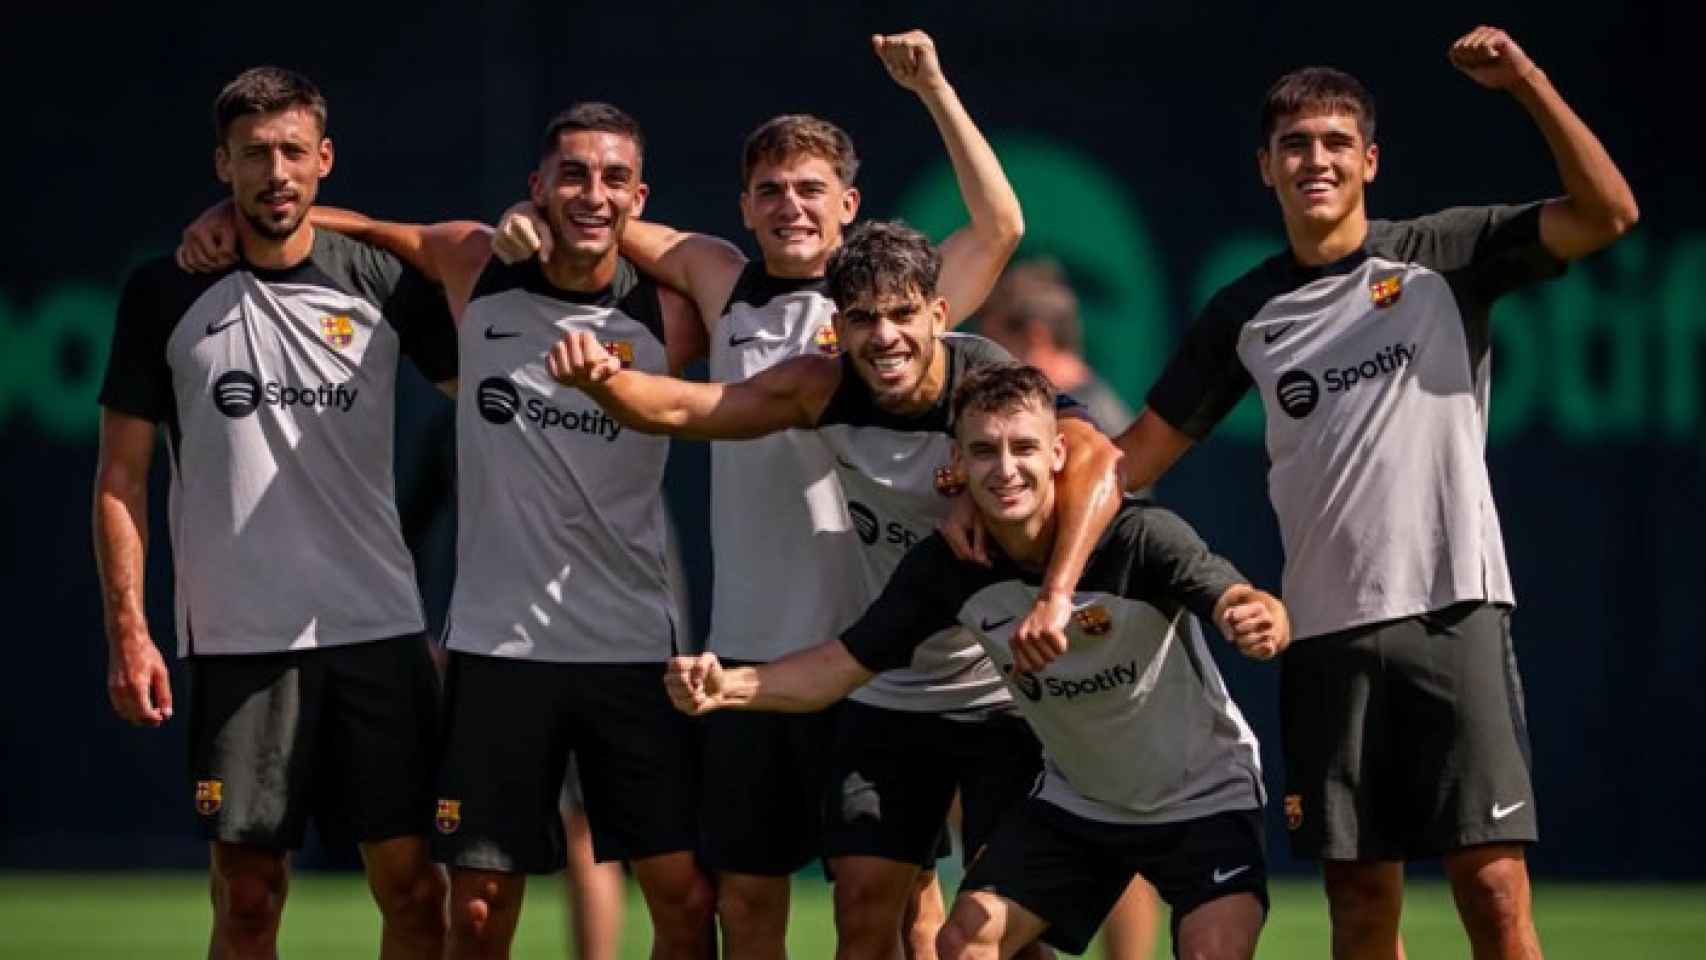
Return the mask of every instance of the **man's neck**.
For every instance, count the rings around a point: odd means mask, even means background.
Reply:
[[[314,242],[314,229],[305,218],[295,231],[286,238],[277,240],[264,236],[239,216],[237,226],[243,259],[249,265],[265,269],[287,269],[298,265],[310,256]]]
[[[985,521],[992,537],[1004,552],[1023,570],[1037,573],[1045,570],[1053,551],[1057,528],[1054,496],[1051,488],[1041,509],[1025,521],[1008,524]]]
[[[1286,228],[1292,253],[1298,262],[1307,266],[1323,266],[1340,260],[1361,248],[1368,233],[1368,222],[1365,210],[1359,207],[1335,224],[1318,229],[1312,224],[1286,222]]]
[[[617,248],[613,247],[605,254],[594,261],[557,255],[542,264],[542,271],[547,281],[555,287],[568,291],[587,293],[604,289],[614,281],[618,258]]]
[[[793,280],[820,279],[825,276],[827,261],[833,250],[826,253],[822,258],[810,262],[776,260],[766,257],[764,263],[766,273],[773,278]]]

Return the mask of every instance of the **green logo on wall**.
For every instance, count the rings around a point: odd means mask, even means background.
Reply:
[[[1569,442],[1661,440],[1686,444],[1701,439],[1702,367],[1706,362],[1706,234],[1692,234],[1659,251],[1639,231],[1598,258],[1574,267],[1565,277],[1501,301],[1495,312],[1490,433],[1495,443],[1531,431],[1548,431]],[[1284,246],[1274,210],[1251,209],[1249,219],[1274,221],[1275,229],[1224,238],[1204,257],[1190,281],[1169,284],[1154,239],[1130,188],[1092,157],[1065,143],[1031,137],[999,139],[995,147],[1025,207],[1027,234],[1019,256],[1047,254],[1063,262],[1079,287],[1087,357],[1133,406],[1139,405],[1184,325],[1218,288]],[[903,193],[898,214],[939,240],[966,222],[963,204],[947,163],[939,162]],[[1216,431],[1215,438],[1261,443],[1263,424],[1259,401],[1252,392]]]

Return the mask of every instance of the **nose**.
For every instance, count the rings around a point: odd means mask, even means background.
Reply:
[[[1329,153],[1324,143],[1318,139],[1311,139],[1305,152],[1304,159],[1306,165],[1312,168],[1323,168],[1328,165]]]
[[[269,179],[276,184],[282,184],[288,180],[288,171],[287,160],[282,149],[275,148],[270,152]]]
[[[793,186],[789,185],[781,191],[778,207],[778,213],[790,220],[796,215],[800,207],[799,197]]]
[[[873,325],[871,339],[875,344],[884,346],[891,345],[899,339],[899,326],[889,317],[885,315],[878,318]]]

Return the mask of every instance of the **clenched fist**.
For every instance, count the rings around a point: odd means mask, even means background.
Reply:
[[[1537,68],[1525,52],[1502,29],[1486,26],[1479,26],[1453,43],[1447,55],[1454,66],[1483,86],[1491,89],[1504,90],[1529,77]]]
[[[876,34],[871,38],[873,49],[892,78],[903,87],[920,95],[947,84],[940,66],[932,39],[920,29],[900,34],[884,36]]]
[[[664,683],[672,704],[680,711],[691,716],[697,716],[722,707],[723,681],[723,669],[715,653],[704,653],[697,656],[671,658],[666,664]]]
[[[609,352],[591,330],[573,330],[554,346],[546,357],[549,374],[562,386],[582,389],[603,382],[622,369],[621,360]]]
[[[523,201],[510,207],[500,220],[492,238],[493,254],[504,263],[512,265],[537,255],[542,262],[549,260],[552,250],[551,230],[536,206],[531,201]]]

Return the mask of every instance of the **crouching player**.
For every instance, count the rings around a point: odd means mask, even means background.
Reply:
[[[905,667],[921,641],[956,623],[974,633],[1003,674],[1018,706],[1045,746],[1045,773],[1030,799],[1007,815],[968,874],[937,947],[942,958],[1008,958],[1035,940],[1081,954],[1135,873],[1148,877],[1171,907],[1175,948],[1183,957],[1252,957],[1268,904],[1261,820],[1263,797],[1256,739],[1226,691],[1195,615],[1212,619],[1247,657],[1270,660],[1290,643],[1289,621],[1279,600],[1252,587],[1173,513],[1128,499],[1091,556],[1074,594],[1069,649],[1035,674],[1016,669],[1009,643],[1014,626],[1032,607],[1057,530],[1055,479],[1066,456],[1050,382],[1033,367],[1001,363],[969,372],[954,397],[955,461],[1000,553],[990,568],[958,561],[938,534],[910,550],[876,602],[839,638],[757,667],[723,668],[713,654],[673,659],[664,679],[677,708],[695,715],[722,708],[795,712],[822,709],[885,670]]]

